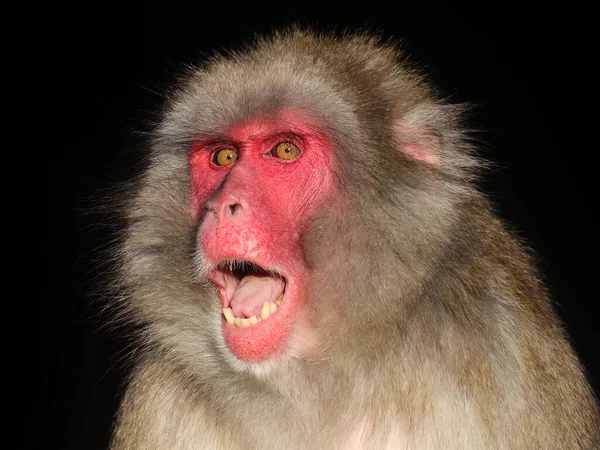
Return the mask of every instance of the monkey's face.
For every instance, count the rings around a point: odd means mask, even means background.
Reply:
[[[254,118],[231,127],[221,136],[200,136],[189,154],[193,189],[193,208],[199,219],[197,249],[208,268],[206,278],[216,285],[220,293],[223,308],[222,329],[225,342],[234,355],[246,361],[260,361],[298,345],[288,342],[294,331],[294,324],[302,321],[306,300],[307,281],[310,275],[301,246],[301,237],[307,223],[314,212],[321,208],[334,191],[331,168],[332,144],[306,114],[296,111],[285,111]]]
[[[419,168],[415,160],[434,161],[439,149],[418,144],[431,127],[418,122],[417,117],[432,118],[428,110],[405,114],[424,94],[405,85],[406,79],[395,80],[395,65],[386,63],[376,78],[360,45],[351,50],[330,41],[332,54],[343,56],[340,68],[329,58],[321,58],[322,45],[307,37],[305,57],[298,57],[295,43],[279,49],[274,54],[259,45],[254,55],[233,63],[224,57],[193,73],[174,95],[157,132],[151,170],[133,213],[132,239],[127,242],[126,253],[143,261],[130,263],[131,283],[143,320],[165,333],[151,336],[171,349],[214,357],[204,346],[207,342],[229,361],[258,363],[254,367],[270,366],[279,356],[321,360],[324,348],[333,353],[336,342],[342,348],[358,328],[370,330],[371,316],[379,316],[377,301],[385,295],[372,296],[373,289],[391,295],[425,273],[419,262],[424,260],[420,237],[425,234],[428,244],[436,234],[429,218],[440,214],[439,199],[420,190],[422,184],[437,193],[435,167]],[[216,290],[220,293],[222,313],[218,335],[207,320],[197,326],[196,320],[214,316]],[[196,282],[207,280],[217,287],[211,293]],[[399,270],[387,276],[381,267],[394,267]],[[190,266],[190,252],[196,254],[196,264]],[[398,269],[397,255],[402,255],[402,270]],[[309,354],[311,346],[318,346],[320,351]],[[189,338],[181,339],[182,330],[191,334]],[[355,71],[365,63],[365,71]],[[424,246],[433,253],[434,245]]]

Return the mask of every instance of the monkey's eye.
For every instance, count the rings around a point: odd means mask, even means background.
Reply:
[[[270,152],[271,156],[277,157],[284,160],[291,160],[297,157],[302,151],[294,144],[289,142],[281,142],[276,145]]]
[[[218,151],[214,153],[213,158],[213,163],[219,166],[226,166],[231,164],[237,160],[238,154],[234,150],[229,148],[218,150]]]

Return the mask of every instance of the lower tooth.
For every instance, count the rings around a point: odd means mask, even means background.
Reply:
[[[234,316],[231,308],[223,308],[223,313],[228,323],[233,325],[239,328],[246,328],[256,324],[260,320],[258,316],[253,316],[249,318],[240,318]]]
[[[270,316],[271,312],[270,311],[269,302],[264,302],[261,310],[260,317],[263,320]]]
[[[252,325],[255,325],[259,320],[263,320],[269,317],[277,310],[283,298],[283,294],[273,302],[264,302],[259,316],[253,316],[249,318],[243,318],[235,317],[233,313],[232,308],[225,308],[222,310],[225,318],[228,323],[234,325],[239,328],[246,328]]]
[[[229,324],[234,324],[235,320],[235,316],[234,316],[231,308],[224,308],[223,311],[224,316]]]

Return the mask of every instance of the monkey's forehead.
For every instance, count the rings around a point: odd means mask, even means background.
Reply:
[[[369,36],[357,35],[349,39],[320,36],[308,32],[290,31],[259,41],[247,51],[227,56],[215,57],[204,67],[193,72],[181,88],[165,117],[162,131],[192,136],[220,134],[234,126],[260,116],[276,115],[284,110],[295,110],[317,119],[322,126],[334,133],[357,128],[360,118],[371,117],[379,120],[402,114],[427,96],[428,88],[414,72],[399,61],[399,54],[395,48],[381,43]]]

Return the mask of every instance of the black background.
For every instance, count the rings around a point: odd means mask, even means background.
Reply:
[[[294,12],[288,3],[243,9],[235,5],[220,5],[204,11],[201,6],[184,9],[163,6],[131,9],[105,7],[53,11],[52,28],[40,40],[53,39],[47,62],[57,77],[50,89],[53,97],[49,120],[54,124],[54,151],[48,160],[48,286],[50,295],[41,310],[45,333],[44,386],[51,411],[47,425],[50,442],[45,448],[106,449],[112,417],[127,368],[121,334],[99,328],[106,319],[97,280],[103,277],[93,266],[108,238],[111,219],[96,210],[101,191],[139,172],[140,140],[136,132],[149,129],[147,123],[161,103],[160,89],[172,82],[185,63],[198,61],[216,49],[235,47],[254,34],[292,23],[325,27],[368,27],[382,31],[385,37],[403,37],[407,48],[435,84],[457,101],[477,104],[470,125],[483,131],[476,136],[482,141],[481,154],[495,164],[483,181],[482,189],[492,198],[500,215],[513,224],[538,255],[538,262],[562,318],[596,388],[600,385],[598,314],[594,311],[599,264],[595,258],[597,201],[595,88],[593,33],[587,21],[592,11],[552,10],[530,12],[515,10],[482,10],[409,12],[400,7],[375,8],[339,7],[323,2],[321,6]]]

